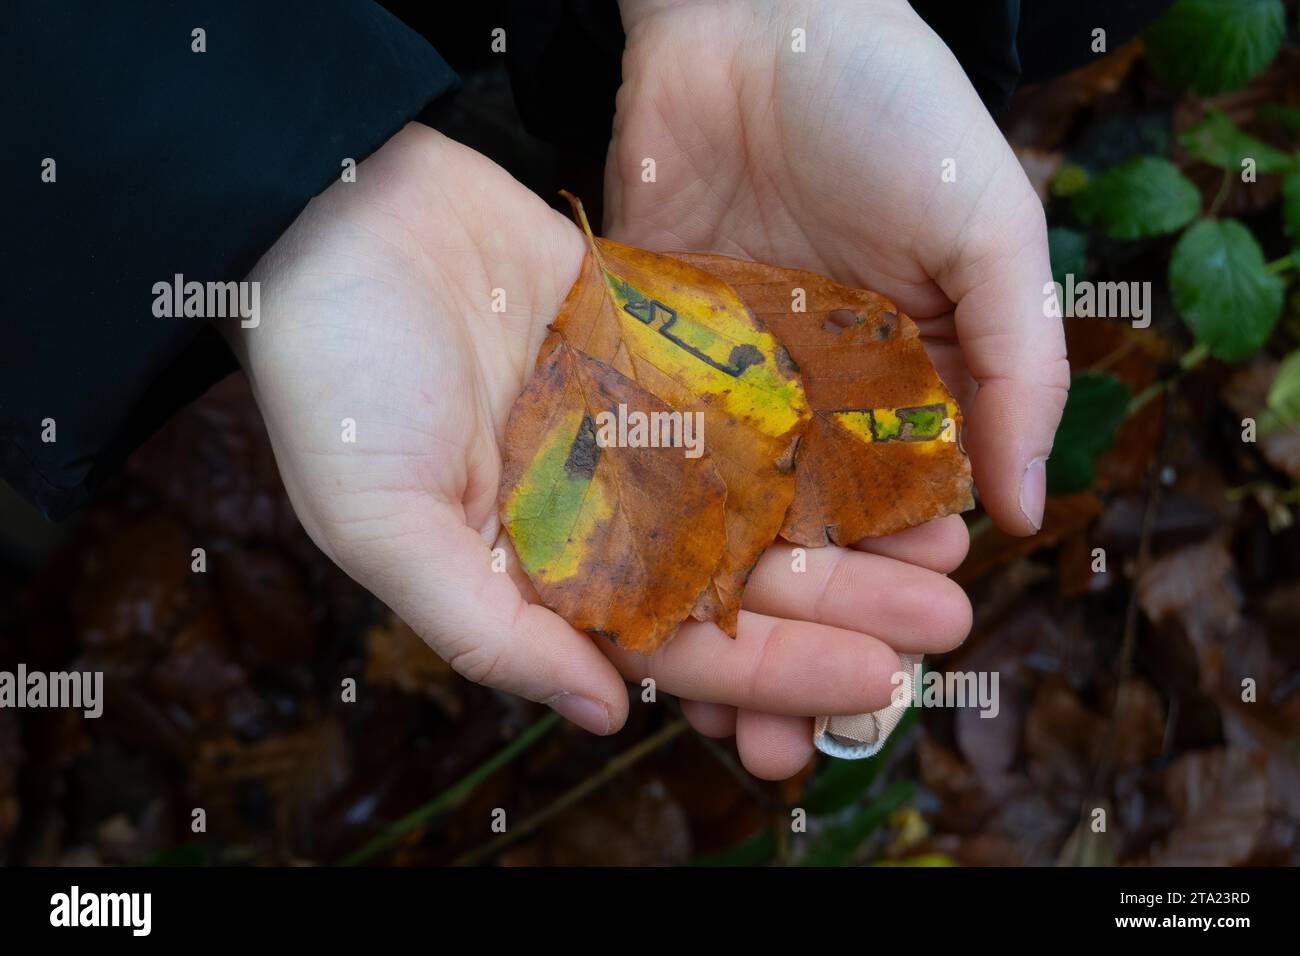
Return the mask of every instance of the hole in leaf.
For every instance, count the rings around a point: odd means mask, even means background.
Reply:
[[[852,310],[848,309],[837,309],[827,313],[823,328],[827,331],[836,332],[864,322],[863,318]]]

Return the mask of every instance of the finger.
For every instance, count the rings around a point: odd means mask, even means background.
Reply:
[[[1004,141],[1002,171],[983,191],[984,205],[973,212],[956,256],[932,263],[939,286],[956,304],[956,328],[966,364],[979,387],[969,411],[965,444],[984,506],[999,527],[1012,534],[1033,534],[1041,527],[1046,491],[1045,465],[1064,406],[1070,379],[1061,320],[1048,312],[1048,296],[1054,297],[1042,207]]]
[[[971,625],[971,606],[963,590],[948,578],[927,569],[884,556],[831,546],[806,550],[802,572],[793,571],[788,551],[783,547],[769,548],[759,561],[746,586],[743,606],[760,614],[870,633],[895,651],[916,654],[939,653],[953,649],[965,638]]]
[[[682,699],[681,703],[683,714],[692,727],[701,735],[712,738],[723,738],[733,736],[736,730],[737,711],[735,707],[704,701]]]
[[[970,538],[965,521],[958,515],[948,515],[888,536],[865,538],[851,545],[854,549],[880,555],[923,567],[941,574],[947,574],[958,568],[969,551]]]
[[[782,714],[858,714],[879,709],[889,703],[892,677],[899,667],[897,654],[881,641],[861,634],[810,622],[786,620],[742,610],[736,639],[729,639],[715,625],[688,621],[662,649],[648,656],[625,651],[604,640],[598,644],[628,680],[638,683],[650,676],[660,689],[681,697]]]
[[[454,519],[414,519],[411,534],[377,543],[378,571],[362,582],[391,607],[452,667],[470,680],[546,704],[577,725],[600,735],[620,729],[628,714],[628,697],[621,677],[588,636],[575,630],[556,614],[539,605],[526,603],[508,574],[493,571],[493,553],[480,535]]]
[[[777,715],[742,709],[738,714],[736,729],[737,747],[742,764],[755,777],[768,780],[783,780],[795,775],[807,765],[814,753],[812,719],[808,717]]]

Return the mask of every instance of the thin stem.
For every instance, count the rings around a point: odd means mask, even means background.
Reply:
[[[456,804],[476,788],[481,782],[506,765],[548,732],[560,719],[558,713],[552,712],[543,717],[472,772],[416,810],[392,824],[373,840],[344,857],[337,865],[352,866],[368,860],[396,842],[403,836],[440,812]]]
[[[1129,404],[1126,417],[1131,417],[1137,413],[1153,399],[1160,395],[1181,376],[1199,365],[1208,357],[1209,353],[1208,347],[1203,344],[1197,344],[1182,356],[1179,362],[1179,374],[1169,379],[1165,379],[1154,382],[1132,398]]]
[[[1266,264],[1265,271],[1270,275],[1275,275],[1289,270],[1295,266],[1292,255],[1289,254],[1278,259]]]
[[[500,850],[537,829],[545,823],[677,736],[689,726],[684,718],[678,718],[656,733],[610,759],[601,770],[567,791],[542,810],[493,840],[453,860],[453,866],[470,865]]]
[[[1207,218],[1211,219],[1215,218],[1222,204],[1226,198],[1233,178],[1233,171],[1225,167],[1220,186],[1207,212]]]

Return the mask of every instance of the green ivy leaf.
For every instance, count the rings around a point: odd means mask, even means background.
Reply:
[[[1287,428],[1300,422],[1300,349],[1290,353],[1282,362],[1269,391],[1267,402],[1267,409],[1261,417],[1259,424],[1261,433],[1268,433]]]
[[[1086,224],[1100,228],[1109,238],[1129,240],[1161,235],[1177,231],[1193,219],[1200,211],[1201,199],[1198,189],[1181,174],[1173,163],[1159,157],[1139,156],[1118,165],[1090,182],[1074,199],[1075,211]]]
[[[1047,486],[1049,494],[1066,494],[1085,490],[1092,485],[1096,460],[1112,443],[1116,432],[1126,415],[1130,400],[1130,393],[1119,379],[1109,373],[1081,372],[1073,377],[1069,394],[1047,467]]]
[[[1205,96],[1238,88],[1272,61],[1285,36],[1285,14],[1282,0],[1177,0],[1171,8],[1148,28],[1145,37],[1148,61],[1163,79],[1178,89],[1188,88]]]
[[[1203,220],[1187,230],[1175,246],[1169,268],[1169,280],[1174,306],[1197,340],[1221,361],[1234,362],[1247,358],[1264,345],[1280,317],[1283,301],[1283,281],[1267,272],[1261,248],[1243,224],[1230,220]]]
[[[1049,251],[1053,280],[1064,285],[1066,274],[1074,274],[1078,280],[1084,276],[1086,265],[1087,236],[1081,232],[1064,227],[1050,227],[1048,233]]]
[[[1244,159],[1253,158],[1258,171],[1266,173],[1293,170],[1297,165],[1296,159],[1289,154],[1273,147],[1239,129],[1226,114],[1210,106],[1204,119],[1180,133],[1177,140],[1194,159],[1225,169],[1240,173]]]

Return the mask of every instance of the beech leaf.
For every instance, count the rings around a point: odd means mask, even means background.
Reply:
[[[609,638],[625,649],[652,654],[688,617],[713,622],[734,638],[745,583],[760,555],[779,537],[808,546],[842,544],[895,531],[973,506],[969,464],[960,445],[961,412],[929,362],[915,325],[881,295],[838,285],[821,275],[719,256],[650,252],[593,236],[580,204],[572,200],[590,247],[507,425],[500,507],[503,524],[541,601],[580,629]],[[693,432],[704,441],[688,448],[679,439]]]
[[[799,370],[814,417],[801,439],[796,462],[796,493],[780,533],[788,540],[805,546],[848,545],[863,538],[890,534],[942,515],[969,510],[973,505],[970,465],[959,443],[962,414],[928,359],[914,322],[878,293],[843,287],[818,274],[715,255],[682,255],[678,258],[697,265],[728,282],[787,350]],[[803,290],[806,312],[792,311],[793,290]]]
[[[680,450],[646,447],[601,447],[597,442],[595,417],[622,405],[651,413],[672,410],[613,369],[577,351],[557,337],[549,345],[511,413],[506,430],[507,457],[502,484],[502,516],[517,553],[544,603],[578,628],[604,636],[628,649],[651,652],[671,637],[713,575],[722,553],[725,489],[707,454],[689,459]]]

